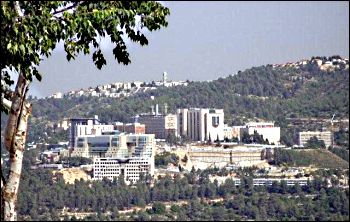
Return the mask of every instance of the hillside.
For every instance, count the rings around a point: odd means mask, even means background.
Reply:
[[[286,164],[292,166],[311,166],[319,168],[349,168],[349,163],[344,160],[336,155],[327,150],[318,149],[312,150],[287,150],[279,149],[281,150],[276,150],[275,155],[275,164]]]
[[[240,71],[236,74],[209,82],[189,82],[188,86],[158,87],[157,89],[135,94],[131,96],[118,98],[83,96],[58,99],[51,98],[32,100],[33,110],[29,125],[30,129],[29,141],[42,134],[47,128],[48,123],[54,123],[68,117],[90,117],[97,114],[103,122],[116,121],[129,122],[134,115],[145,112],[149,112],[151,105],[159,104],[161,108],[165,102],[168,106],[168,112],[174,113],[177,108],[186,107],[208,107],[223,108],[225,113],[225,122],[229,124],[241,124],[251,118],[257,118],[274,121],[283,128],[287,127],[286,118],[291,117],[307,118],[312,117],[329,118],[335,113],[338,118],[348,118],[349,112],[349,70],[348,60],[335,56],[329,58],[323,57],[318,57],[298,62],[279,65],[269,65],[251,68],[244,71]],[[154,101],[150,97],[154,95]]]

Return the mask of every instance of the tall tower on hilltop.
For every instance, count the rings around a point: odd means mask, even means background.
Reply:
[[[167,72],[163,72],[163,83],[165,84],[167,81]]]

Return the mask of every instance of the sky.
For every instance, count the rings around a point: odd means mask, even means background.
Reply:
[[[190,2],[161,2],[171,10],[168,19],[168,27],[152,32],[145,33],[149,41],[148,46],[141,47],[135,43],[127,42],[131,63],[127,66],[119,64],[115,61],[112,52],[113,46],[108,39],[103,41],[103,50],[108,64],[99,71],[92,62],[92,55],[87,56],[81,55],[68,63],[62,44],[59,44],[50,57],[42,62],[39,69],[43,75],[43,79],[40,83],[35,80],[30,89],[29,93],[40,98],[48,96],[56,92],[66,92],[116,82],[147,81],[160,80],[164,71],[168,72],[168,80],[179,80],[206,81],[228,76],[255,66],[294,62],[314,56],[326,56],[339,55],[349,59],[349,2],[220,2],[216,1]]]

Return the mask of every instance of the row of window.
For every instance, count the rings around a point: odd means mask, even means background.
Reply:
[[[102,165],[107,165],[112,164],[119,165],[122,163],[114,162],[96,162],[93,164],[97,166],[101,165],[104,166]],[[142,165],[149,164],[148,160],[147,162],[130,162],[126,165]]]
[[[111,172],[93,172],[97,175],[108,175],[113,174],[120,175],[120,174],[119,172],[115,173]],[[132,177],[140,176],[138,175],[142,172],[130,172],[125,175],[129,176],[129,174],[131,178]]]

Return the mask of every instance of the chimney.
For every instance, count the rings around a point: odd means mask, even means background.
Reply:
[[[159,115],[158,109],[158,105],[157,103],[155,107],[156,111],[156,115]]]

